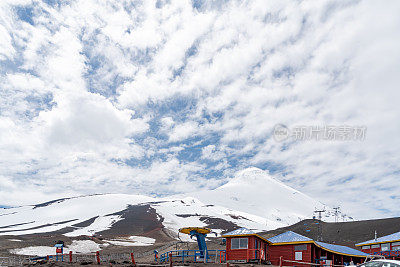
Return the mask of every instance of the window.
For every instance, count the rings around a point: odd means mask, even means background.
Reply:
[[[301,261],[302,259],[302,252],[301,251],[299,252],[295,252],[295,260],[297,261]]]
[[[400,246],[393,246],[392,249],[394,251],[399,251],[400,250]]]
[[[380,248],[380,245],[378,244],[374,245],[371,245],[372,250],[373,249]]]
[[[381,244],[381,251],[389,251],[390,249],[390,243],[384,243],[386,244]]]
[[[303,244],[305,245],[296,245],[294,246],[294,250],[297,251],[307,250],[307,245]]]
[[[400,246],[400,242],[395,242],[391,244],[393,245],[391,246]]]
[[[248,238],[232,238],[231,241],[231,249],[247,249],[248,247]]]
[[[363,251],[365,249],[370,249],[370,246],[362,246]]]

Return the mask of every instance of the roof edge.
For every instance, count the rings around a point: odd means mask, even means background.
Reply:
[[[241,234],[235,235],[222,235],[221,237],[225,238],[228,237],[228,238],[231,237],[242,237],[255,236],[270,244],[271,244],[271,242],[265,238],[255,233],[253,234],[243,234],[239,235]]]
[[[376,244],[380,244],[389,243],[396,242],[400,242],[400,239],[396,240],[392,240],[388,241],[377,242],[365,243],[366,242],[370,242],[368,241],[367,241],[360,243],[354,245],[358,247],[360,246],[364,246]]]
[[[270,244],[274,246],[277,245],[284,245],[299,244],[303,244],[314,243],[314,241],[313,240],[310,240],[306,241],[300,241],[286,242],[282,242],[272,243]]]
[[[327,251],[338,254],[347,256],[356,257],[360,257],[362,258],[367,256],[364,255],[358,255],[350,254],[339,252],[325,248],[325,247],[318,245],[314,240],[314,244],[318,247]],[[333,245],[335,244],[330,244]],[[361,250],[360,252],[362,252]]]

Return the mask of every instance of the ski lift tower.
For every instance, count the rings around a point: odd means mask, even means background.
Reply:
[[[207,251],[207,247],[205,239],[207,235],[207,234],[212,233],[211,229],[203,227],[187,227],[179,229],[179,233],[189,234],[191,238],[196,237],[200,253],[200,258],[204,258],[205,254],[206,254],[208,259]]]
[[[317,210],[317,209],[313,212],[317,214],[318,214],[318,219],[319,221],[317,222],[318,226],[318,234],[317,241],[323,241],[322,233],[322,229],[321,226],[322,228],[321,222],[322,224],[322,215],[325,211],[326,213],[325,206],[323,210]]]

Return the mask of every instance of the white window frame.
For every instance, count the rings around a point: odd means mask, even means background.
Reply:
[[[295,260],[298,261],[302,261],[303,259],[302,254],[303,256],[303,252],[301,251],[296,251],[295,254]]]
[[[390,243],[385,243],[381,244],[381,251],[389,251],[391,248]]]

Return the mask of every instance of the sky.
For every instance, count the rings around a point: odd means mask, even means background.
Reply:
[[[288,185],[331,206],[340,205],[344,211],[358,218],[371,218],[400,216],[400,122],[400,49],[400,2],[395,0],[382,1],[277,1],[204,1],[172,0],[168,1],[82,0],[71,1],[43,0],[1,0],[0,5],[0,206],[31,204],[60,197],[99,193],[123,193],[161,196],[215,188],[227,182],[238,171],[251,167],[262,168]],[[355,140],[288,139],[279,141],[273,135],[276,124],[292,130],[297,127],[365,127],[364,138]]]

